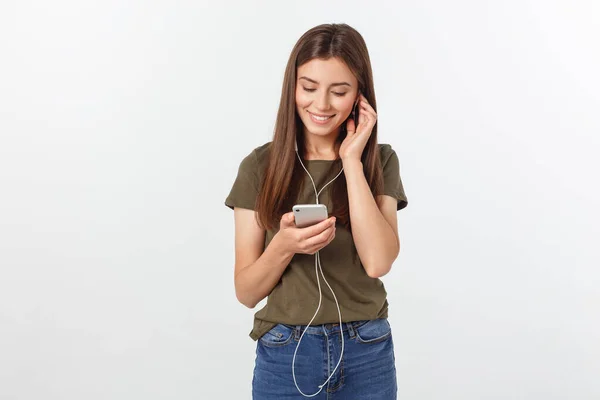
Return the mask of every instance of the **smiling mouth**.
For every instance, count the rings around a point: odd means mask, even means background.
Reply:
[[[316,122],[325,122],[329,120],[336,115],[337,114],[335,114],[328,116],[319,116],[319,115],[308,112],[312,120]]]

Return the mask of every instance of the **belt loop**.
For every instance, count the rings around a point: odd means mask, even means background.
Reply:
[[[354,338],[355,334],[354,328],[352,322],[349,322],[347,323],[349,335],[350,338]]]
[[[301,326],[300,325],[296,325],[294,329],[294,338],[297,342],[298,341],[300,336],[300,332]]]

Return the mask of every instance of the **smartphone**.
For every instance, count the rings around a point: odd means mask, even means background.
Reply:
[[[351,115],[354,120],[355,126],[355,130],[358,125],[358,114],[357,106],[360,99],[361,98],[357,98],[354,105]],[[359,97],[361,93],[359,90]]]
[[[327,219],[328,217],[328,213],[326,205],[322,204],[298,204],[294,205],[292,209],[294,214],[295,219],[295,223],[298,228],[301,228],[313,225]]]

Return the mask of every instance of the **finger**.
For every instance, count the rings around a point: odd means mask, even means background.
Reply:
[[[363,122],[364,126],[368,126],[371,127],[374,125],[374,119],[372,115],[364,109],[360,109],[360,114],[363,118]]]
[[[368,121],[369,121],[369,124],[373,125],[376,123],[377,117],[371,112],[363,108],[361,110],[362,113],[365,113],[366,116]]]
[[[364,108],[361,108],[360,111],[360,113],[366,117],[368,119],[372,119],[373,117],[373,116],[369,111]]]
[[[362,107],[358,109],[359,114],[358,119],[358,124],[357,131],[363,132],[361,131],[363,131],[366,124],[366,117],[367,115],[364,109]]]
[[[365,109],[361,109],[362,112],[366,113],[367,116],[370,120],[375,121],[377,120],[377,115],[374,113],[370,111]]]
[[[328,239],[331,234],[335,229],[334,225],[330,227],[320,233],[305,240],[305,244],[307,248],[310,248],[317,247],[327,242]]]
[[[314,225],[308,227],[302,228],[298,228],[302,230],[302,238],[306,239],[310,238],[322,232],[329,227],[335,225],[335,217],[331,217]]]
[[[349,118],[346,125],[347,136],[352,136],[355,132],[356,129],[355,124],[353,118]]]
[[[308,240],[316,237],[322,234],[335,226],[335,221],[332,225],[331,222],[326,223],[332,219],[328,219],[315,225],[310,226],[306,228],[300,228],[301,232],[300,236],[301,240]]]
[[[334,239],[336,235],[336,228],[335,225],[331,234],[328,238],[325,245],[329,244]]]
[[[374,115],[372,116],[376,116],[377,114],[373,107],[365,100],[361,100],[360,105],[361,107],[365,109],[372,114]]]
[[[295,217],[293,212],[283,214],[281,220],[281,224],[284,226],[291,226],[295,225],[294,220],[295,222]]]
[[[329,235],[324,241],[316,243],[315,245],[311,247],[309,252],[314,254],[315,252],[320,250],[328,245],[335,238],[335,234],[336,230],[333,226],[332,231]]]

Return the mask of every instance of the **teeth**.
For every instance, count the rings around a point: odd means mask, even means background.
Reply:
[[[320,121],[324,121],[330,118],[331,118],[331,116],[327,117],[321,117],[311,113],[311,114],[315,119]]]

